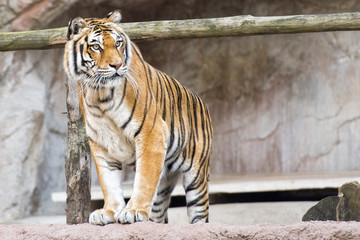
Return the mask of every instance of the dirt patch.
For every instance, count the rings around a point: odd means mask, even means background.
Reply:
[[[72,225],[27,225],[23,224],[5,225],[0,225],[0,239],[8,240],[33,239],[90,239],[94,240],[99,239],[188,239],[248,239],[246,240],[255,239],[260,240],[265,239],[269,240],[274,239],[355,239],[360,239],[360,223],[356,222],[305,222],[288,225],[262,224],[258,225],[240,226],[234,226],[219,224],[170,225],[161,224],[157,224],[149,222],[143,222],[130,225],[113,224],[102,227],[88,224]]]

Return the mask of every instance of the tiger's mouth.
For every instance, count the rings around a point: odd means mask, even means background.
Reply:
[[[96,89],[104,87],[110,87],[119,85],[124,81],[129,81],[129,82],[136,91],[139,87],[138,84],[134,78],[132,76],[129,71],[129,69],[121,69],[121,71],[108,71],[102,70],[98,71],[94,70],[92,74],[83,71],[86,77],[82,79],[82,84],[84,87],[88,86],[92,88]]]
[[[98,82],[104,85],[105,85],[111,82],[114,83],[124,78],[125,76],[125,74],[118,74],[117,72],[110,74],[97,74],[96,80],[97,78]]]
[[[105,72],[107,73],[101,72],[97,72],[92,74],[86,73],[84,72],[86,77],[82,79],[82,85],[84,86],[88,86],[93,88],[97,88],[110,86],[114,86],[118,84],[126,77],[126,73],[120,74],[116,72]]]
[[[111,79],[118,77],[122,78],[123,77],[127,74],[127,68],[123,68],[125,69],[119,69],[115,71],[111,70],[97,70],[94,74],[101,78],[113,78]]]
[[[117,73],[114,73],[110,75],[100,75],[99,80],[100,83],[103,84],[107,84],[107,83],[116,81],[121,79],[125,77],[125,74],[120,74],[116,72]]]

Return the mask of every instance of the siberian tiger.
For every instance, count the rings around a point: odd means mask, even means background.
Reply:
[[[69,22],[64,58],[64,68],[69,79],[77,82],[80,107],[83,114],[92,155],[96,165],[99,180],[104,196],[104,207],[91,213],[89,223],[103,225],[115,222],[126,223],[148,220],[165,224],[168,220],[167,213],[170,202],[170,197],[179,177],[183,175],[183,184],[186,194],[187,210],[190,223],[207,222],[209,209],[208,190],[209,161],[212,137],[212,125],[208,108],[198,96],[188,90],[176,80],[145,62],[138,48],[117,24],[121,19],[120,11],[114,11],[105,18],[89,18],[85,19],[78,17]],[[122,164],[135,165],[134,189],[129,202],[125,205],[121,184],[121,174]]]

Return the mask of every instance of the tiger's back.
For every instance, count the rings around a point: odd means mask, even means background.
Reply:
[[[208,221],[208,186],[209,162],[211,146],[212,126],[209,111],[200,98],[184,87],[176,80],[146,63],[137,47],[115,23],[120,21],[120,13],[116,11],[104,19],[73,19],[69,25],[69,40],[66,44],[64,58],[64,67],[69,78],[78,82],[80,104],[85,120],[86,130],[105,200],[104,208],[92,212],[89,222],[102,225],[116,221],[128,223],[150,219],[156,222],[167,222],[167,211],[170,201],[170,195],[179,177],[183,175],[189,218],[189,222]],[[136,169],[133,194],[129,202],[125,206],[120,181],[122,164],[136,165]]]

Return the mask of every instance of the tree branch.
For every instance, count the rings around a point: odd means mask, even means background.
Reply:
[[[242,36],[273,34],[303,33],[310,32],[341,31],[360,30],[360,12],[352,13],[327,14],[315,15],[272,16],[268,17],[256,17],[248,15],[219,18],[201,19],[183,20],[125,23],[119,24],[133,41],[147,40],[170,39],[196,38],[217,37]],[[67,27],[59,28],[35,31],[20,32],[0,33],[0,51],[6,51],[30,49],[43,49],[63,47],[66,41],[66,35]]]

